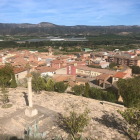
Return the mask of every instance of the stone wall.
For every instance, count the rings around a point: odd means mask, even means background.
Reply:
[[[116,110],[124,110],[127,109],[123,106],[125,105],[122,105],[118,104],[105,101],[101,101],[100,103],[105,106],[110,107]]]

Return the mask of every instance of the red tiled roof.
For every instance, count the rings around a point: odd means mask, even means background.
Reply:
[[[108,74],[102,74],[96,77],[98,78],[96,79],[101,80],[105,80],[111,76]]]
[[[14,67],[14,73],[16,74],[21,72],[26,71],[26,68],[22,68]]]
[[[67,75],[63,74],[65,75],[61,74],[54,74],[53,79],[58,82],[61,81],[75,81],[76,76],[74,75]]]
[[[62,63],[64,62],[60,60],[54,60],[50,62],[53,63],[57,63],[55,64]]]
[[[112,77],[121,78],[125,78],[123,77],[127,74],[122,72],[118,72]]]
[[[49,72],[53,72],[57,69],[51,67],[43,66],[41,67],[37,67],[36,70],[40,73]]]

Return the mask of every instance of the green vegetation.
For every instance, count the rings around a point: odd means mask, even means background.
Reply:
[[[13,73],[12,78],[12,79],[10,87],[12,88],[16,88],[17,86],[16,80],[15,79],[15,75]]]
[[[12,77],[12,76],[14,73],[13,68],[10,64],[6,64],[5,66],[0,69],[0,86],[3,88],[11,86],[10,85],[10,81]]]
[[[95,68],[103,69],[100,67],[102,66],[100,66],[88,65],[88,67]]]
[[[66,90],[68,86],[68,84],[66,84],[63,82],[56,82],[55,84],[55,88],[57,92],[62,93],[64,93]]]
[[[138,136],[140,131],[140,108],[139,107],[137,108],[129,108],[124,111],[119,111],[120,113],[129,124],[130,125],[128,131],[132,137],[134,137],[135,140],[138,140]]]
[[[40,91],[45,89],[45,83],[43,79],[39,76],[37,79],[34,79],[33,77],[32,82],[32,88],[36,93],[40,93]]]
[[[51,77],[47,75],[43,75],[42,77],[45,83],[46,85],[47,83],[50,78]]]
[[[72,94],[78,95],[82,95],[82,96],[94,99],[107,101],[115,103],[118,103],[118,93],[114,91],[110,90],[106,91],[104,91],[101,89],[96,88],[94,87],[90,87],[88,83],[86,83],[85,86],[81,85],[74,85],[76,86],[72,87],[72,91],[75,92]]]
[[[72,87],[72,91],[74,91],[74,94],[77,95],[82,95],[84,90],[84,85],[74,85],[76,86]]]
[[[95,99],[99,100],[103,100],[111,102],[117,103],[118,98],[118,94],[115,92],[108,91],[106,92],[100,89],[99,89],[92,87],[91,89],[90,87],[89,96],[89,97]]]
[[[86,84],[85,82],[85,87],[83,96],[85,97],[89,97],[90,86],[88,82]]]
[[[140,67],[138,66],[131,66],[132,72],[134,74],[140,74]]]
[[[47,91],[54,91],[54,87],[55,85],[54,81],[50,78],[47,83],[45,89]]]
[[[79,132],[83,132],[84,127],[89,124],[90,118],[88,114],[91,113],[89,112],[91,111],[86,108],[83,113],[78,114],[75,107],[77,106],[73,104],[71,104],[69,109],[68,107],[68,110],[70,110],[69,113],[69,115],[64,115],[62,119],[61,126],[62,124],[64,128],[71,134],[72,134],[73,138],[75,137],[75,133],[76,134]]]
[[[38,72],[31,72],[32,78],[32,88],[36,93],[40,93],[40,91],[45,89],[45,83],[43,79]]]
[[[140,85],[139,87],[140,81],[140,77],[133,77],[135,78],[127,79],[119,79],[118,83],[117,84],[120,91],[120,93],[123,99],[124,105],[127,107],[135,107],[139,106],[140,98]]]
[[[117,64],[113,62],[112,61],[109,65],[109,68],[112,69],[116,66],[117,66]]]
[[[139,47],[140,45],[140,35],[138,34],[124,35],[106,34],[100,34],[96,35],[87,35],[86,38],[90,41],[48,41],[30,42],[30,44],[27,40],[25,43],[17,43],[13,41],[17,40],[21,40],[40,38],[39,36],[14,36],[8,37],[6,36],[0,37],[5,40],[5,41],[1,41],[0,45],[0,49],[7,48],[17,48],[18,50],[27,49],[34,49],[39,51],[40,52],[45,52],[47,51],[46,46],[51,46],[55,51],[55,53],[62,53],[60,54],[66,53],[77,52],[81,52],[82,48],[85,48],[85,46],[95,51],[112,51],[117,48],[118,49],[122,51],[125,51],[131,49],[135,49]],[[61,35],[61,37],[69,38],[70,37],[69,35],[65,36],[66,35]],[[62,50],[59,50],[60,45],[62,48]],[[75,35],[75,37],[79,37],[78,36]],[[10,41],[6,41],[7,40],[12,40]],[[82,36],[81,36],[80,37],[84,37]],[[78,49],[77,47],[78,45]],[[60,51],[57,51],[58,50]]]

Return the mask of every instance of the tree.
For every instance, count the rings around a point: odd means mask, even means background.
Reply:
[[[103,100],[116,103],[118,99],[118,93],[110,91],[106,91],[108,92],[103,92],[103,95],[102,100]]]
[[[13,73],[12,78],[12,79],[10,87],[12,88],[16,88],[17,86],[16,80],[15,79],[15,75]]]
[[[55,83],[55,87],[56,91],[58,91],[60,93],[64,93],[68,86],[68,84],[64,84],[64,82],[62,80],[61,82],[57,82]]]
[[[47,83],[50,78],[51,77],[47,75],[43,75],[42,77],[45,83]]]
[[[138,66],[131,66],[132,70],[132,73],[135,74],[140,74],[140,67]]]
[[[138,140],[138,135],[140,131],[140,108],[130,108],[126,109],[123,113],[123,111],[120,111],[120,113],[130,125],[129,132],[135,136],[135,140]]]
[[[5,66],[0,69],[0,85],[4,88],[10,85],[10,81],[13,74],[14,74],[13,67],[9,64],[5,64]]]
[[[92,87],[90,88],[89,97],[91,98],[99,100],[103,100],[111,102],[117,102],[118,97],[118,93],[110,91],[105,92],[105,91],[102,90],[97,88]]]
[[[40,75],[41,77],[40,73],[34,71],[32,72],[31,73],[32,77],[36,82],[38,78]]]
[[[95,99],[102,100],[103,92],[101,89],[96,89],[98,88],[91,87],[90,90],[89,97]]]
[[[32,81],[32,86],[33,90],[37,93],[41,93],[39,92],[45,88],[45,84],[43,79],[40,77],[38,77],[37,80],[33,78]]]
[[[85,84],[85,88],[83,96],[88,97],[89,97],[90,86],[88,82],[86,83]]]
[[[76,86],[72,87],[72,91],[74,91],[74,94],[77,95],[82,95],[84,90],[84,86],[82,85],[74,85]]]
[[[61,122],[61,126],[62,124],[64,128],[65,126],[66,128],[72,135],[73,139],[75,138],[75,134],[77,134],[79,132],[83,132],[84,127],[89,124],[90,118],[89,116],[90,110],[86,108],[83,113],[79,113],[78,115],[76,108],[74,108],[78,105],[71,104],[70,107],[71,108],[67,108],[67,113],[69,109],[69,111],[69,116],[64,115]]]
[[[45,90],[46,88],[46,91],[54,91],[54,85],[55,85],[54,81],[50,78],[47,83],[46,86]]]
[[[140,85],[139,87],[140,83],[140,77],[133,77],[135,78],[127,79],[119,79],[119,82],[118,80],[117,85],[120,91],[120,93],[123,99],[124,105],[127,107],[137,107],[139,105],[140,99]]]

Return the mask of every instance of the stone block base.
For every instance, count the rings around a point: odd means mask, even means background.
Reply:
[[[38,110],[36,108],[32,108],[28,107],[30,108],[26,108],[25,113],[25,115],[29,117],[33,117],[37,115],[38,114]]]

